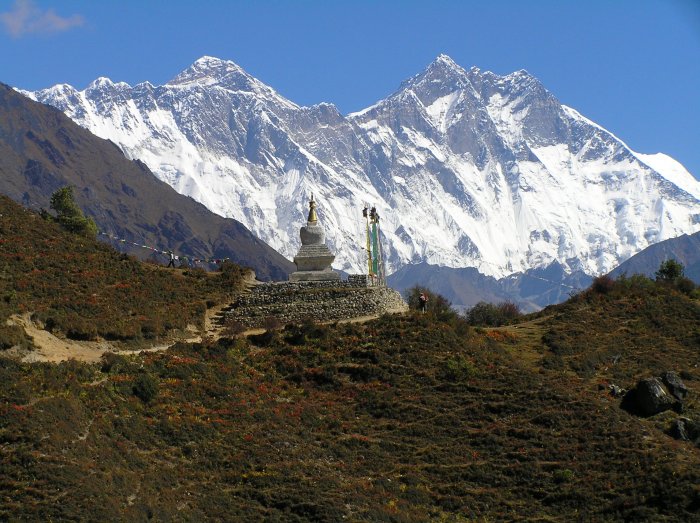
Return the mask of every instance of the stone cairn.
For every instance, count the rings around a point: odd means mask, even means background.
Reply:
[[[334,321],[406,311],[408,307],[398,292],[383,285],[374,285],[368,275],[350,275],[347,281],[341,281],[340,274],[332,270],[331,265],[335,256],[325,244],[325,232],[318,219],[315,202],[312,195],[307,224],[300,229],[301,246],[294,260],[298,270],[291,274],[288,282],[260,283],[252,287],[248,293],[242,295],[224,311],[222,321],[236,321],[248,328],[262,328],[267,317],[274,317],[283,324],[299,322],[309,319],[316,321]]]

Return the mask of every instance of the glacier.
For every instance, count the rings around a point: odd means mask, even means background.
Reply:
[[[238,220],[274,248],[290,259],[299,248],[298,228],[303,221],[309,196],[315,194],[329,247],[337,254],[334,267],[351,273],[365,272],[366,261],[363,205],[375,205],[380,215],[388,274],[408,264],[427,263],[453,268],[474,267],[484,274],[498,278],[559,262],[568,272],[605,273],[644,248],[659,241],[700,230],[700,183],[677,162],[664,154],[648,155],[634,152],[620,139],[558,100],[535,77],[523,70],[502,76],[473,67],[466,70],[442,54],[423,71],[402,83],[396,92],[361,111],[344,116],[329,102],[305,107],[289,101],[230,61],[205,56],[159,87],[146,82],[134,86],[100,77],[82,91],[65,84],[23,94],[59,109],[83,127],[119,146],[128,158],[143,161],[157,177],[220,215]]]

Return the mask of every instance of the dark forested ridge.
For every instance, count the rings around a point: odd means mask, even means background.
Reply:
[[[83,210],[94,219],[101,230],[131,242],[153,246],[162,250],[171,249],[181,255],[200,258],[229,258],[236,263],[254,268],[260,279],[286,279],[286,275],[293,270],[294,265],[257,238],[239,222],[218,216],[190,198],[179,194],[154,176],[142,162],[126,160],[120,149],[112,142],[98,138],[79,126],[58,110],[31,100],[5,85],[0,84],[0,192],[34,209],[47,208],[52,193],[66,185],[74,185],[76,201]],[[135,251],[140,256],[149,251]]]

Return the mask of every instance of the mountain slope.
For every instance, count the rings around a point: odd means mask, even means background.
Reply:
[[[183,331],[191,324],[203,330],[206,305],[226,303],[244,286],[243,281],[247,271],[231,263],[222,264],[221,270],[207,275],[200,270],[172,270],[138,261],[101,242],[68,232],[55,223],[23,207],[6,196],[0,195],[0,331],[0,352],[16,345],[25,347],[31,343],[29,334],[22,331],[18,324],[31,323],[60,337],[61,350],[69,350],[69,340],[101,342],[100,352],[113,348],[121,342],[128,342],[130,348],[150,348],[154,341],[161,341],[175,329]],[[24,321],[18,321],[18,315],[24,315]]]
[[[700,285],[700,232],[690,235],[685,235],[660,242],[645,249],[629,259],[609,273],[616,278],[624,274],[630,276],[634,274],[643,274],[652,278],[663,262],[669,259],[674,259],[685,266],[685,275]]]
[[[240,264],[253,267],[261,278],[283,279],[294,268],[291,263],[255,237],[239,222],[217,216],[192,199],[178,193],[155,177],[142,162],[127,160],[115,144],[96,137],[56,110],[31,100],[6,86],[0,85],[0,191],[29,206],[48,208],[49,197],[58,188],[69,184],[75,186],[76,201],[86,213],[93,217],[101,230],[128,241],[172,250],[182,255],[201,258],[229,258]]]
[[[611,384],[630,389],[638,379],[675,369],[689,389],[682,416],[698,422],[700,382],[695,364],[700,346],[700,310],[697,302],[667,286],[639,282],[636,289],[617,284],[606,294],[584,293],[521,323],[500,329],[472,329],[456,318],[444,319],[431,313],[388,316],[363,324],[301,325],[264,335],[177,346],[167,351],[105,358],[102,364],[26,365],[0,358],[0,472],[0,519],[37,521],[82,520],[87,516],[100,521],[522,521],[696,521],[700,504],[700,449],[690,441],[676,441],[666,432],[681,417],[671,410],[644,420],[626,413],[607,388]]]
[[[442,267],[423,263],[404,266],[388,277],[388,285],[402,292],[414,286],[422,286],[445,297],[457,308],[469,308],[480,302],[496,303],[507,301],[515,303],[525,312],[532,312],[548,305],[565,301],[571,294],[589,287],[592,278],[579,271],[568,274],[559,263],[554,262],[548,266],[535,268],[498,279],[481,274],[477,269]]]
[[[163,180],[221,215],[234,217],[290,258],[298,248],[297,224],[304,211],[304,199],[316,193],[330,246],[337,254],[336,267],[351,272],[364,271],[364,227],[360,213],[363,203],[375,204],[382,218],[387,265],[390,273],[407,264],[424,262],[457,268],[474,267],[488,276],[501,277],[559,263],[567,273],[581,271],[590,275],[606,272],[651,243],[700,230],[700,184],[669,163],[642,159],[617,138],[559,101],[535,78],[523,70],[503,77],[476,68],[465,70],[442,54],[426,70],[404,82],[394,94],[365,110],[344,117],[330,103],[300,108],[229,62],[205,56],[161,87],[145,83],[133,86],[100,78],[82,91],[64,84],[29,94],[60,109],[77,122],[119,145],[128,157],[141,159]]]

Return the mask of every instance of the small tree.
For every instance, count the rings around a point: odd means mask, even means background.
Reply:
[[[97,227],[95,223],[92,219],[85,216],[74,200],[73,191],[73,187],[67,185],[53,193],[50,200],[50,206],[57,213],[56,221],[67,230],[74,233],[90,238],[94,238],[97,234]]]
[[[655,275],[657,281],[666,282],[674,282],[684,276],[684,266],[674,259],[669,259],[661,263],[661,264]]]

